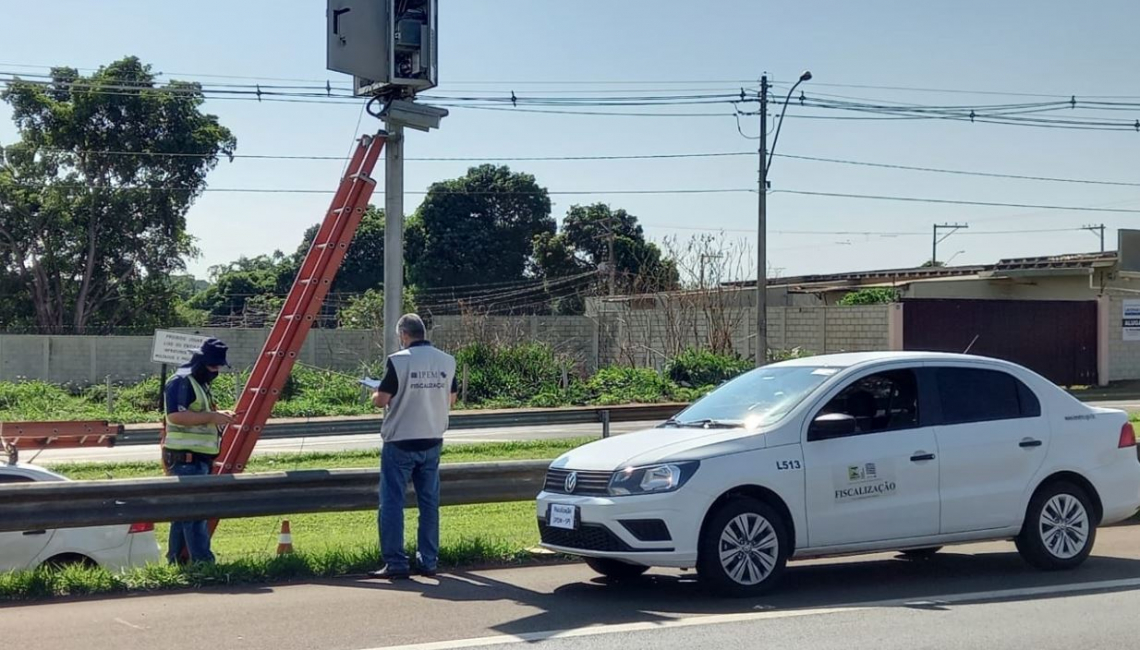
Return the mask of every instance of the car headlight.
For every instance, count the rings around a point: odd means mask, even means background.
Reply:
[[[614,473],[609,485],[609,495],[618,496],[667,492],[677,490],[690,479],[700,465],[698,461],[682,462],[625,468]]]

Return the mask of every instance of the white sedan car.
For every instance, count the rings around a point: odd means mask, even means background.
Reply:
[[[700,579],[720,593],[740,596],[761,593],[777,583],[789,559],[896,550],[915,556],[930,555],[946,544],[1012,539],[1027,562],[1042,569],[1069,569],[1082,563],[1093,547],[1097,527],[1125,519],[1140,510],[1140,464],[1134,431],[1123,412],[1086,406],[1032,371],[1010,363],[973,356],[926,353],[881,352],[805,358],[766,366],[729,381],[658,428],[594,442],[568,452],[551,464],[536,506],[542,542],[549,549],[583,557],[594,570],[611,577],[635,577],[651,566],[696,568]]]
[[[41,529],[16,532],[0,532],[0,572],[6,571],[32,569],[44,564],[51,565],[81,564],[96,565],[115,571],[159,561],[160,551],[155,537],[153,524],[140,524],[45,530]],[[41,481],[67,481],[66,477],[37,466],[26,464],[9,465],[0,460],[0,486]]]

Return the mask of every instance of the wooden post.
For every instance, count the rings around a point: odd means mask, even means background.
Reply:
[[[467,406],[469,377],[469,369],[468,365],[464,364],[462,372],[461,400],[465,408]]]
[[[113,412],[113,388],[110,374],[108,375],[106,377],[107,406],[107,410],[109,415]]]

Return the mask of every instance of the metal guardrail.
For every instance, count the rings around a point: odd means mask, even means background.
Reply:
[[[378,469],[355,470],[307,470],[254,474],[21,484],[0,487],[0,532],[197,519],[229,518],[377,509],[379,474]],[[441,505],[456,505],[530,500],[541,491],[550,460],[441,465]],[[409,488],[408,506],[416,504]]]
[[[449,426],[451,430],[486,428],[605,423],[608,416],[608,422],[663,421],[681,411],[687,404],[668,404],[511,410],[461,411],[452,413]],[[382,418],[378,416],[355,416],[286,420],[271,420],[261,434],[261,439],[271,439],[378,434]],[[117,438],[116,445],[155,445],[159,443],[160,429],[157,425],[128,425]]]

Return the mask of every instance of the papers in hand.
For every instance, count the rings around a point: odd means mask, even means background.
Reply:
[[[378,390],[381,384],[381,380],[375,379],[369,377],[365,377],[361,379],[360,378],[359,383],[369,388],[374,391]]]

